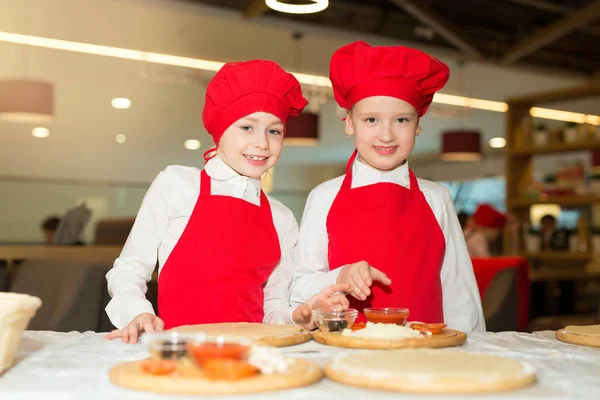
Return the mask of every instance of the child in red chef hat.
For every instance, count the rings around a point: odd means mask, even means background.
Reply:
[[[418,50],[402,46],[373,47],[361,41],[341,47],[331,57],[330,74],[336,102],[346,110],[345,133],[354,139],[356,149],[348,162],[345,175],[324,183],[313,190],[309,196],[302,221],[296,255],[296,269],[292,286],[292,301],[301,303],[332,283],[350,283],[350,306],[359,310],[359,321],[364,321],[363,309],[367,307],[404,307],[410,310],[409,320],[431,323],[444,322],[453,328],[465,331],[480,331],[485,329],[478,289],[460,225],[448,190],[439,184],[417,178],[409,167],[407,160],[421,131],[419,123],[432,101],[434,94],[444,86],[449,77],[449,68],[438,60]]]
[[[123,342],[136,343],[140,331],[153,332],[182,325],[225,322],[296,323],[308,328],[315,327],[310,315],[312,308],[348,307],[348,300],[338,292],[346,290],[348,285],[332,285],[293,310],[289,301],[289,286],[293,272],[293,253],[298,233],[298,226],[291,211],[278,201],[266,195],[261,189],[260,177],[273,166],[279,158],[288,118],[299,114],[306,105],[299,82],[272,61],[256,60],[225,64],[208,85],[202,119],[207,130],[213,137],[216,147],[205,154],[207,161],[204,170],[180,166],[168,166],[154,181],[145,197],[124,249],[107,276],[108,288],[112,298],[106,310],[112,322],[118,329],[108,334],[107,339],[121,338]],[[145,297],[146,284],[151,278],[157,259],[159,264],[158,287],[158,317]]]
[[[504,214],[497,210],[489,204],[480,204],[477,208],[473,216],[473,226],[464,233],[470,256],[476,258],[487,257],[491,257],[491,244],[497,242],[500,235],[507,222],[507,218]]]

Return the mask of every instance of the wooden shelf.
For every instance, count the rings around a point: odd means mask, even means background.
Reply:
[[[566,268],[564,269],[542,270],[537,271],[535,270],[529,270],[529,278],[531,282],[538,281],[567,280],[579,280],[600,279],[600,271],[588,271],[581,269],[570,269]]]
[[[579,261],[584,262],[589,261],[594,258],[594,253],[583,253],[563,251],[543,251],[536,253],[526,253],[522,254],[522,256],[531,260],[548,261]]]
[[[565,144],[563,143],[550,145],[542,147],[530,147],[515,149],[509,152],[509,155],[523,157],[521,156],[526,156],[546,154],[560,153],[582,151],[590,151],[600,149],[600,141],[586,141],[570,144]]]
[[[571,196],[563,196],[551,197],[540,199],[511,199],[507,201],[508,205],[515,208],[523,208],[538,204],[556,204],[560,206],[586,206],[600,203],[600,196],[577,196],[573,195]]]
[[[581,135],[581,142],[569,143],[557,143],[538,148],[530,142],[534,121],[530,109],[535,106],[541,106],[545,103],[552,103],[596,96],[600,96],[600,82],[593,82],[576,87],[561,89],[514,98],[507,100],[508,107],[505,124],[507,144],[505,151],[506,203],[506,212],[512,214],[524,223],[530,220],[530,207],[539,204],[554,204],[568,208],[582,208],[597,204],[600,205],[600,196],[596,195],[540,196],[535,199],[523,197],[525,189],[535,182],[536,155],[600,150],[600,137]],[[582,262],[600,262],[596,257],[585,254],[558,254],[542,252],[538,254],[525,255],[531,260],[563,260],[565,264],[573,263],[577,267],[581,267]],[[522,238],[516,238],[507,232],[503,237],[505,248],[512,252],[518,248],[522,251],[523,247]],[[554,272],[549,275],[539,275],[540,271],[535,271],[540,280],[563,278],[560,274],[573,274],[576,278],[589,276],[584,271],[574,272],[562,271]],[[600,277],[600,272],[594,272],[595,276]],[[580,133],[585,133],[582,126]]]

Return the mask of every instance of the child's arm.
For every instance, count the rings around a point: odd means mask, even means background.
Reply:
[[[279,263],[271,274],[264,288],[264,316],[263,323],[280,324],[293,324],[292,314],[293,310],[290,306],[289,301],[289,288],[294,270],[293,254],[298,238],[298,225],[291,211],[285,208],[285,213],[280,218],[285,221],[284,229],[278,230],[281,250],[281,258]],[[274,208],[275,204],[273,204],[272,212],[278,212]]]
[[[441,271],[441,277],[443,297],[444,322],[451,328],[466,332],[485,331],[485,324],[478,287],[475,278],[471,261],[467,249],[463,234],[449,191],[445,192],[443,207],[446,209],[443,215],[442,228],[446,243],[446,251]]]
[[[349,289],[348,285],[334,285],[326,288],[315,295],[302,304],[290,306],[290,284],[294,271],[294,263],[293,258],[298,236],[298,225],[295,218],[290,210],[286,208],[281,210],[276,210],[277,219],[285,224],[283,228],[278,228],[278,234],[280,238],[281,254],[280,262],[270,276],[264,289],[264,316],[263,323],[284,324],[297,324],[311,330],[316,327],[311,315],[312,309],[317,308],[331,309],[336,308],[346,310],[350,304],[344,295],[336,293],[345,291]]]
[[[107,274],[108,290],[112,298],[105,309],[111,321],[119,330],[125,328],[138,316],[143,314],[155,315],[152,305],[146,298],[147,282],[151,279],[157,260],[157,252],[168,225],[169,217],[170,190],[172,183],[170,176],[170,168],[166,168],[153,182],[145,196],[127,241],[120,255],[116,260],[113,267]]]
[[[295,253],[295,268],[290,289],[291,293],[290,300],[292,304],[300,304],[305,302],[322,290],[331,285],[336,283],[340,268],[330,271],[328,261],[328,237],[326,223],[329,210],[339,189],[339,185],[331,190],[329,181],[313,190],[308,197],[301,223],[298,243]]]

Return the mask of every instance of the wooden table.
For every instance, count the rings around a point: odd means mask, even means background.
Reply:
[[[18,260],[35,259],[60,260],[81,260],[114,261],[119,255],[123,246],[105,245],[107,246],[80,246],[40,245],[5,245],[0,247],[0,260],[6,260],[10,270],[14,264],[14,261]]]

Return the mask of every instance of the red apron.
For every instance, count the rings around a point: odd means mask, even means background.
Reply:
[[[330,270],[363,260],[386,274],[392,281],[392,285],[388,287],[377,281],[373,283],[371,295],[363,302],[349,296],[350,306],[359,310],[358,322],[366,321],[362,311],[365,307],[401,307],[410,309],[409,320],[430,323],[443,322],[442,291],[440,273],[445,253],[445,239],[439,224],[419,187],[415,174],[409,170],[410,189],[391,183],[380,183],[351,189],[353,155],[348,165],[345,178],[328,214],[327,227],[329,240],[328,257]]]
[[[264,315],[264,297],[263,288],[268,278],[280,260],[281,252],[278,236],[274,226],[270,206],[265,194],[261,191],[260,207],[241,199],[227,196],[211,195],[211,179],[203,169],[201,173],[200,194],[186,227],[162,269],[158,281],[158,315],[164,320],[166,329],[182,325],[227,322],[255,322],[262,323]]]

